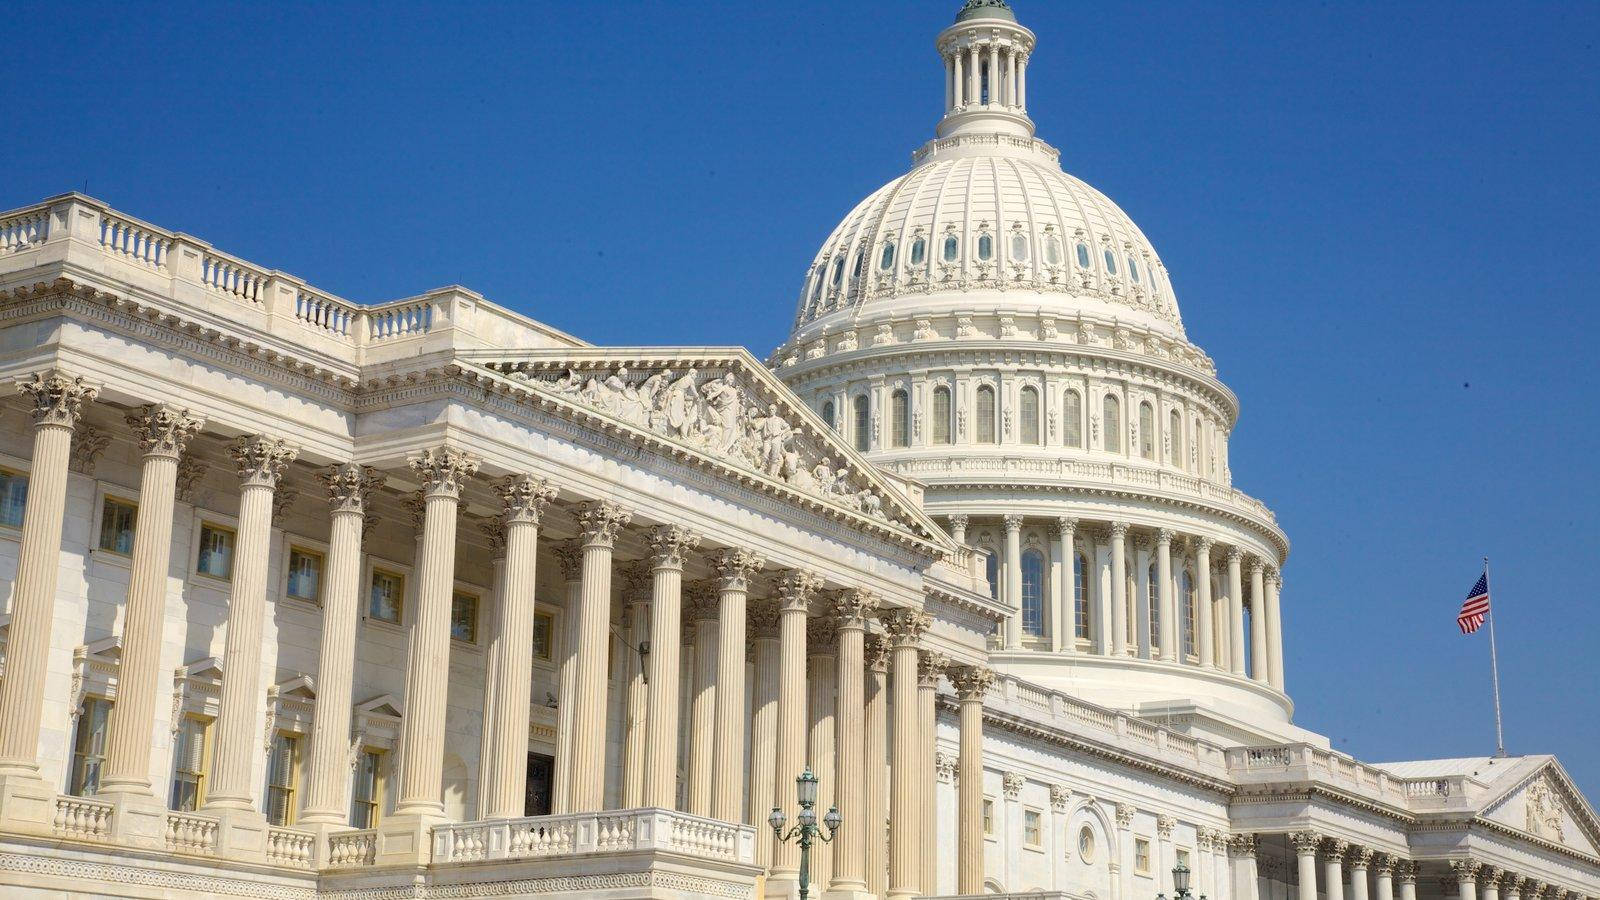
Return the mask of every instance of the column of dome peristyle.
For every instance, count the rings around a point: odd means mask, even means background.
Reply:
[[[1035,126],[1027,116],[1024,92],[1011,73],[1020,71],[1035,45],[1035,34],[1018,24],[1012,11],[1000,0],[971,0],[960,11],[954,24],[940,33],[935,44],[941,59],[941,74],[946,78],[948,106],[936,133],[940,139],[960,134],[1002,134],[1031,139]]]
[[[314,708],[305,809],[299,821],[302,825],[344,827],[348,821],[349,740],[355,651],[359,618],[362,535],[367,497],[384,480],[378,470],[354,464],[332,466],[320,476],[328,491],[331,523],[316,684],[319,701]]]
[[[165,612],[178,461],[190,440],[203,424],[186,411],[165,405],[148,405],[132,411],[127,418],[144,452],[139,500],[139,526],[135,531],[123,634],[117,701],[111,710],[100,794],[112,797],[119,804],[114,835],[125,842],[164,845],[164,805],[151,794],[150,761],[163,638],[161,626]]]
[[[577,686],[571,747],[573,763],[569,799],[572,812],[592,812],[602,810],[605,766],[606,700],[606,673],[611,595],[612,553],[616,537],[631,518],[631,513],[612,503],[602,501],[585,504],[578,513],[583,535],[583,592],[578,612],[576,681]]]
[[[99,391],[80,378],[53,371],[18,382],[18,389],[30,400],[35,426],[32,460],[7,645],[7,676],[0,685],[0,769],[0,819],[40,831],[53,821],[55,789],[38,775],[38,752],[43,692],[38,689],[46,674],[61,546],[71,441],[83,404],[94,400]]]
[[[427,836],[432,824],[446,819],[441,796],[447,681],[440,674],[449,671],[450,638],[449,619],[454,573],[458,508],[463,486],[478,470],[477,459],[452,447],[425,450],[408,461],[421,482],[424,505],[423,534],[417,576],[416,604],[408,652],[405,703],[405,721],[400,750],[400,786],[395,814],[385,825],[380,855],[394,860],[418,858],[429,851]]]
[[[515,474],[495,485],[502,502],[501,522],[504,532],[505,554],[503,589],[497,600],[498,627],[491,651],[496,670],[484,714],[491,723],[488,746],[481,749],[487,758],[486,783],[482,786],[480,808],[484,818],[517,817],[524,813],[532,665],[530,650],[533,640],[537,539],[544,508],[558,491],[539,477]]]
[[[1022,578],[1020,556],[1020,532],[1024,517],[1018,515],[1007,515],[1003,518],[1005,563],[1003,600],[1011,611],[1005,623],[1005,649],[1010,650],[1020,649],[1022,637]]]

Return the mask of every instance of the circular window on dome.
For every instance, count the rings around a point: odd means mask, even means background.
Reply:
[[[984,234],[979,237],[978,244],[978,255],[980,259],[986,261],[991,259],[993,255],[993,237],[987,234]]]
[[[1078,853],[1082,862],[1087,865],[1093,865],[1096,847],[1093,829],[1089,825],[1085,825],[1081,828],[1078,838]]]
[[[943,255],[944,261],[953,263],[957,260],[959,253],[959,239],[954,235],[950,235],[945,238],[943,249]]]

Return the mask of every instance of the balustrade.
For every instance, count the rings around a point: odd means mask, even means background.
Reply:
[[[210,855],[215,853],[219,828],[218,820],[210,817],[178,812],[169,812],[166,816],[165,844],[170,851]]]
[[[26,211],[0,219],[0,253],[19,251],[38,244],[48,239],[49,233],[49,211],[36,209]]]
[[[111,821],[114,805],[110,802],[88,798],[62,795],[57,797],[53,829],[56,834],[65,837],[81,839],[105,839],[111,835]]]

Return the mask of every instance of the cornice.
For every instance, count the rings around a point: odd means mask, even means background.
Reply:
[[[1416,823],[1416,816],[1409,811],[1374,802],[1361,796],[1318,783],[1297,782],[1281,784],[1282,790],[1273,790],[1278,785],[1253,785],[1239,788],[1233,799],[1233,804],[1273,803],[1287,801],[1311,802],[1318,799],[1327,800],[1349,809],[1359,810],[1410,826]]]

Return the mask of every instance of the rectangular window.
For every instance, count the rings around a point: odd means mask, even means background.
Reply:
[[[279,732],[273,736],[268,763],[268,780],[266,804],[266,816],[272,825],[285,826],[293,823],[296,768],[298,764],[299,740],[295,735]]]
[[[354,777],[350,823],[356,829],[374,829],[379,823],[381,801],[381,777],[382,753],[374,750],[363,749],[357,762]]]
[[[984,834],[992,836],[994,833],[994,800],[985,798],[982,805],[982,812],[983,828]]]
[[[133,503],[106,497],[103,506],[98,549],[122,555],[130,555],[132,550],[136,523],[137,505]]]
[[[1136,873],[1145,875],[1149,875],[1151,871],[1150,842],[1147,838],[1135,838],[1135,855],[1134,864]]]
[[[535,659],[546,661],[552,660],[553,652],[552,644],[553,624],[553,618],[550,614],[536,613],[534,617],[533,638],[533,654]]]
[[[1193,870],[1190,863],[1190,854],[1187,849],[1179,848],[1175,850],[1175,867],[1180,865],[1187,869]]]
[[[235,535],[233,530],[209,523],[202,523],[200,534],[196,571],[201,574],[224,580],[231,580],[232,566],[234,557]]]
[[[12,470],[0,468],[0,525],[18,528],[22,525],[29,481],[28,476]]]
[[[320,603],[320,588],[324,557],[319,553],[297,547],[291,547],[289,555],[286,593],[290,597],[312,603]]]
[[[1023,836],[1025,845],[1031,847],[1038,847],[1042,845],[1042,817],[1040,811],[1029,809],[1024,811],[1023,828]]]
[[[209,723],[197,717],[187,716],[182,719],[174,747],[174,768],[169,806],[174,811],[192,812],[198,809],[204,801],[204,773],[209,733]]]
[[[451,615],[451,636],[454,640],[470,643],[476,643],[478,626],[479,597],[470,593],[457,591],[452,594]]]
[[[77,796],[88,796],[97,793],[100,781],[101,768],[104,761],[108,719],[112,702],[104,698],[86,697],[76,724],[72,764],[69,781],[69,794]]]
[[[375,568],[372,572],[370,588],[368,614],[369,618],[398,625],[402,619],[404,590],[404,577],[398,574]]]

